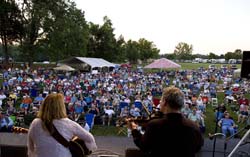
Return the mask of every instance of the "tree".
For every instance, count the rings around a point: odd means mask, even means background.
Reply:
[[[157,58],[159,55],[160,50],[156,48],[157,47],[153,44],[154,43],[146,40],[147,39],[142,38],[140,40],[139,38],[138,45],[139,55],[141,60],[144,61],[145,61],[150,58]]]
[[[19,9],[17,5],[14,0],[1,0],[0,3],[0,37],[3,49],[3,53],[5,58],[5,63],[8,63],[9,61],[9,57],[10,55],[8,49],[8,45],[12,44],[13,42],[17,42],[21,35],[23,31],[23,28],[21,22],[21,14]]]
[[[44,27],[44,29],[47,33],[45,40],[44,38],[46,52],[50,52],[47,54],[50,56],[50,60],[55,61],[74,56],[86,56],[87,54],[88,32],[89,34],[88,27],[88,26],[84,17],[84,12],[76,8],[75,3],[71,3],[70,5],[66,5],[62,7],[58,7],[57,10],[54,10],[53,17],[54,18],[46,19],[46,23]]]
[[[92,23],[90,23],[90,31],[88,47],[88,55],[92,56],[93,57],[97,57],[105,59],[109,61],[114,61],[118,60],[117,50],[116,45],[117,47],[117,42],[115,38],[115,34],[113,33],[114,29],[112,26],[112,23],[110,19],[106,16],[103,18],[104,24],[100,26]]]
[[[175,48],[174,53],[176,55],[177,59],[191,59],[192,57],[193,46],[188,44],[184,42],[180,42]]]
[[[121,35],[120,35],[116,42],[115,53],[116,51],[116,57],[117,55],[116,60],[118,62],[124,62],[126,58],[126,51],[125,49],[126,43],[123,36]]]
[[[234,52],[234,59],[242,59],[243,55],[242,57],[243,54],[241,49],[236,49]]]
[[[34,58],[37,58],[41,52],[52,61],[65,58],[71,56],[80,56],[86,55],[87,48],[87,44],[88,28],[86,22],[84,18],[84,12],[76,8],[75,3],[71,2],[68,0],[42,0],[23,0],[20,6],[22,9],[23,23],[25,27],[25,32],[22,38],[21,46],[23,58],[31,64]]]
[[[234,54],[231,52],[227,52],[225,55],[225,60],[233,59]]]
[[[215,59],[219,58],[219,56],[211,52],[210,52],[208,56],[209,59]]]
[[[126,47],[125,49],[126,53],[126,57],[130,63],[137,63],[137,61],[140,57],[140,55],[138,49],[138,43],[135,41],[130,40],[126,43]]]
[[[99,41],[101,41],[100,30],[100,26],[97,24],[93,24],[95,23],[90,22],[88,26],[89,26],[89,33],[88,40],[87,51],[87,55],[88,57],[92,57],[96,56],[97,51],[99,46],[101,42]]]
[[[176,55],[173,53],[168,53],[170,54],[165,54],[160,57],[166,58],[172,60],[176,59]]]

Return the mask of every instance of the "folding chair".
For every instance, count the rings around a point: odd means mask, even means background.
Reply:
[[[142,102],[138,101],[135,101],[134,103],[135,107],[140,109],[140,112],[142,110],[143,106],[142,107]]]
[[[13,125],[16,125],[17,121],[16,123],[16,116],[15,115],[11,115],[10,118],[12,119],[13,123]]]
[[[118,127],[118,131],[117,135],[122,135],[120,134],[127,135],[128,135],[128,128],[127,130],[126,126],[116,126]]]
[[[212,103],[211,101],[212,107],[218,107],[218,99],[217,98],[213,98],[211,99]]]
[[[125,106],[129,107],[129,104],[126,102],[123,101],[119,103],[119,109],[118,114],[120,114],[120,113],[124,107],[127,107]]]
[[[92,129],[94,125],[94,121],[95,115],[91,113],[87,113],[86,115],[85,113],[85,118],[86,122],[89,126],[90,130]]]

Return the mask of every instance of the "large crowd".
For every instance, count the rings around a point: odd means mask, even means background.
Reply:
[[[90,129],[95,125],[116,125],[117,119],[124,117],[146,117],[158,109],[159,105],[159,101],[164,87],[172,85],[181,89],[185,96],[185,102],[184,106],[181,110],[184,116],[196,122],[200,126],[201,131],[205,132],[206,107],[213,103],[212,98],[217,99],[219,92],[223,93],[224,98],[223,102],[217,102],[214,108],[215,118],[223,125],[225,121],[222,121],[228,112],[229,108],[237,113],[238,119],[232,120],[233,124],[229,123],[224,124],[234,126],[238,123],[244,123],[248,120],[249,108],[249,102],[246,96],[249,92],[249,81],[234,76],[234,70],[229,68],[211,69],[200,67],[201,68],[190,70],[177,70],[154,72],[145,72],[140,69],[116,68],[109,72],[100,72],[96,73],[75,71],[73,72],[60,72],[42,68],[34,69],[28,68],[24,69],[12,68],[3,71],[3,80],[0,93],[1,127],[1,131],[5,130],[9,130],[8,126],[17,125],[21,125],[19,119],[27,115],[35,115],[44,99],[49,93],[63,93],[68,116],[74,121],[79,121],[83,114],[89,113],[94,115],[94,122],[88,126]],[[11,122],[12,120],[14,124],[7,124]],[[227,128],[222,131],[227,131]]]

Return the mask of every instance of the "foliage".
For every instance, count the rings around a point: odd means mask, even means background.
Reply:
[[[57,7],[57,10],[53,9],[54,13],[53,18],[47,19],[46,18],[46,23],[44,28],[46,32],[48,32],[47,36],[46,37],[40,45],[44,45],[44,52],[48,52],[49,60],[53,61],[57,61],[63,59],[73,56],[85,56],[87,52],[88,32],[88,26],[85,20],[84,16],[84,12],[76,8],[74,3],[71,4]]]
[[[192,56],[193,46],[188,44],[184,42],[180,42],[175,48],[174,53],[176,55],[177,59],[192,59]]]
[[[140,55],[138,49],[138,43],[135,41],[129,40],[126,45],[125,47],[126,55],[126,56],[130,63],[137,63],[137,61],[140,57]]]
[[[101,26],[91,23],[89,24],[90,34],[89,36],[88,53],[89,56],[94,57],[102,58],[110,61],[114,61],[118,59],[115,58],[119,56],[117,55],[116,54],[116,44],[115,34],[113,33],[114,29],[112,26],[112,23],[110,19],[106,16],[103,18],[104,24]]]
[[[226,60],[233,59],[242,59],[242,51],[240,49],[236,49],[235,52],[228,52],[225,54],[225,58]]]
[[[111,20],[106,15],[103,19],[103,24],[100,25],[85,21],[85,13],[76,7],[75,3],[70,0],[15,0],[2,0],[0,4],[2,9],[0,11],[0,30],[1,44],[4,48],[3,51],[6,58],[10,56],[15,56],[17,61],[23,61],[31,63],[34,61],[45,61],[43,60],[56,61],[66,59],[66,58],[75,56],[103,58],[112,62],[122,63],[124,62],[137,63],[140,59],[143,63],[149,59],[159,58],[159,53],[160,51],[153,42],[142,37],[137,42],[130,39],[126,41],[122,35],[116,38],[114,32],[115,28],[114,28]],[[197,57],[214,59],[219,58],[230,58],[241,59],[242,53],[240,49],[238,49],[225,55],[218,56],[212,52],[208,55],[200,55],[198,54],[192,55],[193,45],[190,45],[184,42],[179,42],[172,54],[161,55],[169,59],[190,60]],[[8,50],[12,43],[15,48]]]
[[[208,59],[215,59],[219,58],[219,56],[211,52],[208,54]]]
[[[8,50],[8,45],[13,44],[11,43],[18,41],[20,38],[21,33],[22,35],[23,29],[21,22],[21,15],[17,5],[14,0],[1,0],[0,3],[0,37],[3,48],[3,53],[5,57],[5,62],[8,63],[10,54]]]

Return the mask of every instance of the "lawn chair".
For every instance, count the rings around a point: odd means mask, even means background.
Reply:
[[[91,131],[91,129],[92,129],[94,125],[94,121],[95,115],[91,113],[87,113],[86,115],[85,113],[85,118],[86,122],[88,125]]]
[[[14,127],[17,123],[16,118],[16,116],[15,115],[11,115],[10,118],[12,119]]]
[[[119,103],[119,109],[118,114],[120,114],[120,112],[121,112],[123,108],[127,106],[129,109],[129,103],[123,101]]]
[[[217,98],[213,98],[212,97],[211,102],[212,107],[218,107],[218,99]]]
[[[142,107],[142,102],[140,101],[135,101],[134,104],[136,108],[140,109],[140,112],[142,110],[143,106]]]

